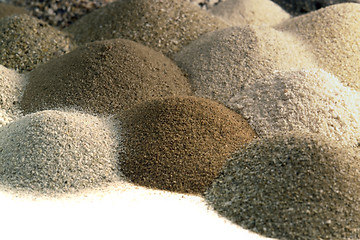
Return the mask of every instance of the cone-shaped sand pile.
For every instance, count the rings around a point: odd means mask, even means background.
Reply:
[[[170,97],[146,102],[131,109],[120,117],[122,124],[125,148],[120,169],[130,180],[141,185],[166,190],[190,193],[202,193],[211,183],[218,173],[228,157],[234,150],[252,140],[255,136],[254,132],[242,116],[211,100],[194,97]]]

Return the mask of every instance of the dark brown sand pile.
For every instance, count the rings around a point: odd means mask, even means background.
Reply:
[[[5,126],[0,128],[0,183],[12,188],[44,193],[57,193],[70,192],[96,186],[116,179],[116,171],[118,143],[113,126],[110,121],[82,113],[53,111],[51,110],[34,113],[21,118]]]
[[[50,26],[44,22],[26,14],[16,15],[0,19],[0,64],[8,68],[12,68],[21,72],[32,70],[36,65],[57,57],[69,51],[74,48],[68,35]]]
[[[359,66],[360,58],[360,32],[359,28],[360,22],[360,4],[352,3],[345,3],[330,6],[326,8],[305,15],[290,19],[286,21],[277,27],[278,29],[292,32],[296,34],[313,47],[313,52],[317,57],[320,67],[329,72],[337,76],[345,84],[352,87],[357,90],[360,90],[360,70]]]
[[[284,239],[360,239],[360,152],[356,153],[353,148],[344,148],[341,143],[317,136],[298,132],[293,134],[284,134],[270,138],[261,138],[253,142],[232,157],[218,178],[207,192],[206,197],[211,205],[224,216],[244,227],[269,237]]]
[[[133,41],[120,39],[109,40],[94,42],[79,48],[65,55],[40,66],[29,74],[29,82],[21,102],[21,108],[26,112],[33,112],[44,109],[68,107],[80,108],[86,111],[104,114],[115,113],[128,108],[137,103],[155,97],[161,97],[179,95],[187,95],[191,93],[190,86],[187,79],[179,68],[169,59],[160,53]]]
[[[114,2],[85,16],[70,26],[67,30],[74,35],[76,40],[80,43],[84,43],[97,40],[120,38],[130,39],[148,46],[169,56],[178,51],[183,47],[203,34],[221,28],[228,27],[224,22],[190,3],[183,0],[123,0]]]
[[[230,25],[235,26],[250,24],[257,25],[268,25],[270,26],[278,24],[290,18],[290,14],[286,12],[279,6],[270,0],[226,0],[211,8],[211,13],[221,18]]]
[[[17,14],[27,14],[28,12],[23,8],[14,6],[10,4],[1,3],[0,1],[0,19],[5,17]]]
[[[236,93],[240,90],[244,81],[259,78],[263,78],[275,70],[284,70],[314,67],[314,63],[313,56],[307,50],[307,46],[304,45],[289,33],[281,32],[269,27],[259,26],[245,26],[241,27],[234,27],[217,31],[204,35],[187,46],[173,57],[176,62],[189,76],[190,82],[196,95],[218,100],[225,103]]]
[[[188,193],[202,193],[212,182],[231,153],[236,149],[249,142],[256,136],[254,132],[242,116],[211,100],[194,97],[170,97],[148,101],[136,106],[121,116],[123,139],[125,148],[122,159],[121,170],[129,179],[138,184],[153,188]]]

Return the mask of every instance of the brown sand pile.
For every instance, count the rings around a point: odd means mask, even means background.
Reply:
[[[17,14],[27,14],[28,12],[23,8],[14,6],[10,4],[0,3],[0,19],[5,17]]]
[[[63,33],[44,22],[26,14],[16,15],[0,19],[0,63],[6,67],[20,71],[20,72],[32,70],[36,65],[57,57],[69,51],[74,48],[67,34]]]
[[[356,152],[351,148],[345,148],[338,142],[315,135],[299,133],[284,134],[270,138],[259,138],[231,158],[218,178],[207,192],[206,197],[212,206],[224,216],[244,227],[267,236],[283,239],[360,239],[360,152]]]
[[[74,35],[76,40],[80,43],[106,39],[119,38],[125,38],[139,42],[163,53],[169,56],[178,51],[185,45],[186,45],[203,34],[227,26],[224,22],[190,3],[183,0],[123,0],[114,2],[85,16],[70,26],[67,30]]]
[[[187,79],[179,68],[169,59],[160,53],[142,45],[128,40],[115,39],[95,42],[82,47],[40,66],[29,74],[29,82],[21,102],[22,109],[26,112],[33,112],[40,110],[53,108],[72,107],[80,108],[87,111],[98,113],[115,113],[130,107],[134,104],[155,97],[161,97],[179,95],[187,95],[191,93],[190,86]]]
[[[223,2],[221,2],[210,10],[212,14],[221,18],[230,25],[235,26],[250,24],[255,25],[270,25],[268,26],[276,25],[292,17],[279,6],[270,0],[227,0]]]
[[[295,33],[313,47],[313,52],[317,57],[320,67],[329,72],[337,76],[345,84],[352,87],[357,90],[360,90],[360,79],[359,81],[360,71],[359,65],[360,59],[360,32],[359,28],[360,22],[360,4],[352,3],[345,3],[330,6],[326,8],[305,15],[290,19],[276,27],[279,29]]]
[[[242,27],[233,27],[206,34],[184,48],[182,51],[175,55],[174,59],[183,70],[188,73],[191,84],[196,95],[218,100],[224,103],[228,101],[235,93],[239,91],[244,81],[259,78],[263,78],[275,70],[284,70],[314,67],[313,58],[311,54],[307,52],[306,46],[304,45],[289,33],[278,31],[269,27],[257,26],[244,26]]]
[[[125,148],[122,159],[121,170],[127,177],[135,183],[153,188],[188,193],[201,193],[209,186],[220,170],[226,159],[234,150],[249,142],[255,137],[255,133],[242,116],[211,100],[194,97],[168,97],[170,98],[156,99],[140,104],[126,112],[121,118],[124,143]]]
[[[25,116],[5,126],[0,129],[0,183],[11,188],[47,193],[55,193],[70,192],[99,185],[114,180],[116,176],[116,171],[118,144],[113,128],[110,121],[81,113],[53,111],[52,110],[39,112]]]
[[[360,143],[360,93],[345,86],[334,76],[322,70],[315,70],[310,70],[283,72],[278,72],[266,78],[249,80],[244,84],[242,89],[226,105],[246,118],[259,136],[264,136],[278,134],[295,130],[305,132],[309,132],[323,134],[324,136],[351,146],[355,146]]]

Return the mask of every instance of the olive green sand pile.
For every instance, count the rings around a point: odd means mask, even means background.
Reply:
[[[221,2],[210,9],[210,12],[216,16],[220,17],[222,19],[230,25],[235,26],[250,24],[255,25],[268,25],[270,26],[278,24],[290,18],[291,16],[275,3],[270,0],[228,0]]]
[[[29,71],[35,68],[39,63],[43,63],[53,58],[55,58],[73,49],[74,47],[68,35],[50,26],[44,22],[26,14],[15,15],[0,19],[0,63],[6,67],[20,71],[20,72]]]
[[[181,70],[169,59],[160,53],[133,41],[120,39],[112,39],[90,43],[71,52],[38,67],[29,74],[29,82],[21,102],[21,108],[26,112],[33,112],[46,109],[68,107],[80,108],[85,111],[104,114],[115,113],[128,108],[137,103],[156,97],[160,97],[180,95],[189,95],[191,91],[188,81]]]
[[[49,110],[27,115],[5,126],[0,128],[0,183],[8,187],[43,193],[56,193],[71,192],[96,186],[116,179],[117,152],[119,147],[112,123],[108,120],[77,112],[64,112]]]
[[[77,42],[82,43],[98,40],[117,38],[124,38],[139,42],[163,53],[169,56],[178,51],[183,47],[203,34],[221,28],[227,27],[227,24],[203,10],[192,4],[183,0],[123,0],[114,2],[87,15],[80,19],[70,26],[66,30],[74,35]]]
[[[23,8],[14,6],[10,4],[2,3],[0,1],[0,19],[5,17],[17,14],[27,14],[28,12]]]
[[[293,134],[284,134],[268,138],[261,138],[252,142],[245,148],[234,154],[221,173],[219,177],[207,191],[206,197],[211,205],[224,216],[244,227],[269,237],[275,237],[281,239],[360,239],[360,155],[351,148],[345,148],[338,142],[315,135],[297,132]]]
[[[234,150],[251,141],[256,135],[242,116],[211,100],[194,97],[169,97],[145,102],[124,113],[120,118],[124,147],[121,159],[121,170],[132,182],[149,187],[187,193],[202,193],[211,183],[223,166],[225,161]]]
[[[263,78],[275,70],[284,70],[314,67],[314,63],[313,56],[307,50],[307,46],[304,45],[289,33],[281,32],[265,26],[243,26],[224,29],[209,33],[192,42],[175,55],[174,60],[184,71],[188,73],[190,82],[196,95],[218,100],[225,104],[231,97],[239,91],[244,81],[259,78]]]
[[[347,85],[352,87],[357,90],[360,90],[360,69],[359,65],[360,59],[360,31],[359,27],[360,23],[360,4],[352,3],[345,3],[330,6],[308,14],[290,19],[277,26],[278,29],[295,33],[305,41],[313,48],[313,53],[317,56],[319,67],[335,75]]]

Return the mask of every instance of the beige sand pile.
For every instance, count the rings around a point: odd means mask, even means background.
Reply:
[[[27,14],[28,12],[23,8],[14,6],[10,4],[1,3],[0,1],[0,19],[5,17],[17,14]]]
[[[229,109],[211,100],[194,97],[171,97],[145,102],[136,106],[120,116],[121,128],[125,148],[121,162],[121,171],[132,181],[141,185],[159,189],[188,193],[203,193],[220,171],[226,160],[234,150],[251,141],[256,135],[254,131],[242,117]]]
[[[0,127],[16,119],[21,115],[20,110],[19,102],[23,94],[27,81],[27,79],[25,75],[20,74],[14,70],[8,69],[0,64]]]
[[[26,112],[55,108],[72,107],[80,108],[85,111],[106,114],[116,113],[128,108],[137,103],[156,97],[160,97],[180,95],[189,95],[191,92],[189,83],[183,72],[169,59],[160,53],[133,41],[120,39],[113,39],[90,43],[69,53],[40,66],[29,74],[29,82],[21,102],[21,108]]]
[[[211,8],[210,12],[216,16],[220,17],[222,19],[230,25],[235,26],[250,24],[255,25],[270,25],[268,26],[276,25],[290,18],[291,16],[275,3],[270,0],[226,0]]]
[[[345,86],[334,76],[322,70],[315,70],[311,70],[279,72],[265,78],[249,80],[244,84],[242,89],[226,105],[235,111],[241,113],[260,136],[265,136],[287,132],[295,130],[299,131],[323,134],[327,138],[335,140],[351,146],[355,146],[360,143],[360,93],[350,88]]]
[[[124,38],[136,41],[155,49],[169,56],[178,51],[184,46],[197,38],[201,35],[228,26],[223,21],[213,16],[209,13],[186,1],[182,0],[123,0],[114,2],[85,16],[70,26],[67,30],[74,35],[76,40],[80,43],[106,39],[119,38]]]
[[[0,63],[6,67],[20,71],[20,72],[32,70],[36,65],[57,57],[69,51],[74,48],[74,46],[68,36],[68,35],[50,26],[44,22],[26,14],[16,15],[0,19]]]
[[[81,113],[53,111],[49,110],[27,115],[5,126],[0,128],[0,184],[11,188],[44,193],[65,193],[93,187],[112,181],[116,179],[117,153],[120,147],[118,139],[114,132],[112,123],[108,120]]]
[[[228,101],[235,93],[239,91],[244,81],[259,78],[263,78],[275,70],[284,70],[314,67],[313,56],[307,52],[307,46],[303,46],[302,42],[298,40],[289,33],[281,32],[265,26],[245,26],[241,27],[233,27],[206,34],[193,42],[187,46],[180,52],[175,55],[174,59],[179,66],[189,75],[190,82],[196,95],[218,100],[224,103]]]
[[[293,134],[283,134],[269,138],[261,138],[250,143],[247,148],[234,155],[207,193],[206,197],[212,206],[223,215],[241,226],[269,237],[274,237],[282,239],[335,239],[339,240],[360,238],[360,152],[355,152],[353,148],[346,148],[339,142],[316,135],[297,132]]]
[[[296,34],[313,47],[313,52],[317,57],[320,67],[329,72],[335,75],[345,84],[352,87],[357,90],[360,90],[360,70],[359,66],[360,58],[360,32],[359,28],[360,22],[360,4],[352,3],[344,3],[342,4],[333,5],[305,15],[290,19],[286,21],[277,27],[278,29],[292,32]]]

